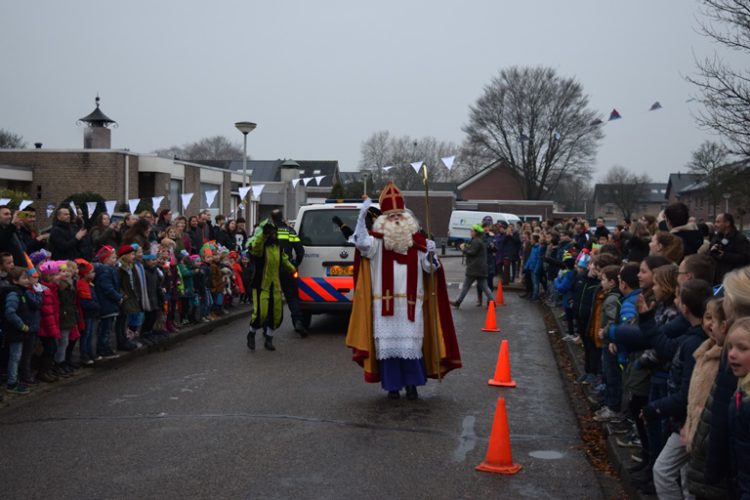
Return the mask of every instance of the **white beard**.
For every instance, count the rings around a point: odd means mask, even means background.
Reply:
[[[418,227],[413,217],[408,212],[403,212],[401,221],[391,221],[387,219],[387,215],[382,215],[377,218],[373,226],[373,230],[383,234],[383,242],[386,249],[403,254],[407,253],[408,249],[413,245],[413,240],[412,235],[418,231]]]

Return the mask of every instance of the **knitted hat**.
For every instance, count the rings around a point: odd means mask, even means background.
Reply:
[[[87,275],[94,270],[93,265],[86,260],[81,258],[79,258],[74,260],[78,265],[78,274],[82,277]]]
[[[484,233],[484,230],[481,224],[476,224],[472,225],[472,230],[473,230],[479,234]]]
[[[562,260],[565,261],[569,260],[573,260],[574,258],[573,253],[572,255],[569,251],[565,251],[563,254]]]
[[[57,261],[45,261],[40,266],[40,272],[43,274],[56,274],[60,272],[60,267]]]
[[[145,254],[142,256],[142,260],[154,260],[158,257],[156,255],[152,254]]]
[[[37,266],[41,263],[47,260],[51,257],[51,253],[50,253],[44,249],[40,250],[32,253],[29,257],[33,265]]]
[[[105,245],[97,252],[95,256],[98,261],[103,262],[109,258],[114,252],[115,254],[115,250],[112,246]]]
[[[200,255],[196,254],[190,256],[191,261],[195,261],[200,262],[201,258]]]
[[[136,245],[121,245],[117,252],[117,256],[120,257],[129,253],[134,252],[137,250],[133,247]]]

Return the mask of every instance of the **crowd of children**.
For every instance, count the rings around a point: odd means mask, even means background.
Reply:
[[[750,243],[734,225],[732,214],[718,214],[715,225],[692,221],[683,203],[668,206],[657,218],[648,216],[608,229],[600,217],[594,229],[584,221],[524,223],[517,228],[488,224],[484,228],[495,236],[487,239],[490,250],[499,255],[496,272],[506,284],[511,282],[516,257],[524,273],[525,297],[532,301],[544,300],[561,308],[567,332],[563,339],[582,346],[585,371],[577,381],[586,387],[589,399],[596,409],[592,419],[602,423],[620,446],[633,448],[630,480],[637,489],[664,498],[750,498],[750,266]],[[516,255],[509,256],[505,245],[510,238]]]
[[[635,487],[663,498],[750,498],[750,266],[750,242],[735,226],[732,214],[718,214],[714,224],[692,221],[683,203],[670,204],[658,217],[644,216],[609,229],[601,217],[592,229],[584,220],[521,223],[516,227],[484,218],[481,231],[488,261],[486,282],[491,284],[497,275],[504,284],[513,283],[520,268],[526,293],[521,296],[533,302],[543,300],[561,308],[567,332],[563,339],[582,346],[585,371],[577,381],[586,386],[590,401],[597,407],[592,419],[603,423],[619,445],[633,448],[630,478]],[[482,305],[482,289],[478,286],[478,304]],[[469,290],[467,278],[461,297]]]
[[[247,285],[251,275],[249,255],[223,247],[214,241],[208,241],[192,256],[184,249],[177,251],[174,241],[167,237],[148,243],[147,249],[137,243],[121,244],[117,248],[107,245],[100,246],[91,262],[82,258],[54,261],[44,248],[29,255],[27,267],[16,266],[12,254],[0,252],[0,300],[2,316],[2,353],[5,358],[0,363],[7,370],[6,391],[12,393],[26,395],[40,382],[53,383],[79,369],[119,357],[117,351],[129,351],[163,342],[183,326],[216,319],[239,302],[248,302]]]

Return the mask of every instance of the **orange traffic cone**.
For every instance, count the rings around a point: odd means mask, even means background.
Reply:
[[[488,385],[507,387],[516,387],[516,382],[511,377],[511,372],[509,356],[508,340],[503,340],[500,347],[498,359],[496,365],[495,373],[492,379],[488,381]]]
[[[491,434],[485,460],[474,469],[481,471],[510,475],[515,474],[523,467],[519,464],[512,463],[512,453],[504,398],[499,398],[497,402]]]
[[[494,301],[489,301],[488,305],[486,318],[485,325],[481,330],[487,332],[501,332],[496,322],[495,305]]]
[[[502,280],[499,280],[496,294],[495,301],[496,305],[504,306],[504,302],[503,289]]]

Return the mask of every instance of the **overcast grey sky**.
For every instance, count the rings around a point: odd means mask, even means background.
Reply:
[[[624,119],[607,124],[597,160],[597,177],[616,163],[665,183],[668,172],[683,171],[693,149],[713,135],[696,127],[687,100],[695,91],[682,77],[694,71],[694,55],[710,55],[716,48],[696,32],[699,3],[695,0],[566,1],[484,0],[275,1],[120,1],[5,1],[0,8],[0,43],[4,50],[0,95],[0,127],[22,134],[29,144],[38,141],[51,148],[80,148],[83,131],[74,123],[93,109],[96,92],[102,96],[102,110],[120,125],[113,132],[113,147],[145,152],[220,134],[241,143],[241,134],[234,129],[234,121],[255,120],[259,127],[248,136],[248,152],[254,159],[292,158],[314,160],[339,160],[342,170],[356,170],[362,141],[378,130],[461,143],[469,108],[499,69],[513,65],[544,65],[580,80],[594,108],[606,116],[615,107]],[[665,107],[656,113],[646,111],[657,99]]]

